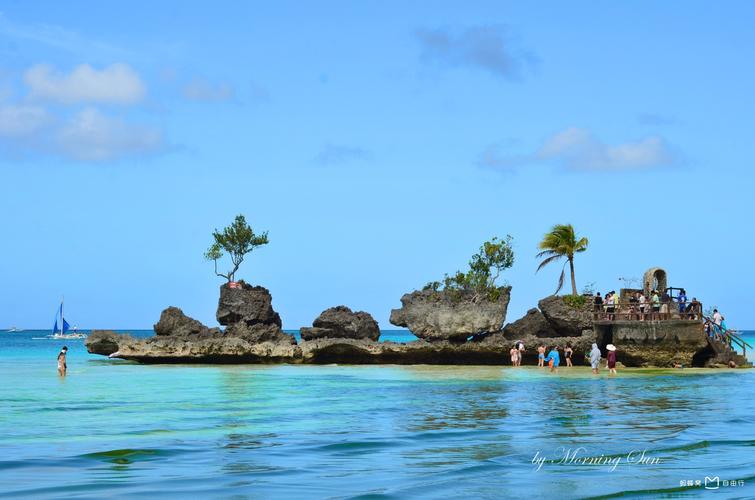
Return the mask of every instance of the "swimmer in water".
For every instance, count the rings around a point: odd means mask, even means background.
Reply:
[[[64,346],[59,353],[57,358],[57,362],[58,372],[60,376],[65,376],[67,369],[66,356],[68,348]]]

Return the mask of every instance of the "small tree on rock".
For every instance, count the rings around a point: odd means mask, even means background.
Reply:
[[[452,297],[460,297],[463,292],[473,292],[475,298],[486,297],[490,300],[497,300],[500,295],[496,282],[501,272],[513,266],[514,260],[514,254],[511,235],[507,235],[504,239],[494,238],[482,244],[479,252],[473,255],[469,263],[469,268],[467,272],[458,271],[452,275],[446,275],[442,282],[430,282],[423,289],[437,291],[446,290]]]
[[[230,282],[234,281],[235,274],[243,261],[245,256],[256,248],[268,244],[268,231],[257,235],[247,223],[243,215],[237,215],[233,223],[220,231],[216,229],[213,233],[214,242],[204,254],[206,259],[214,261],[214,269],[217,276],[224,277]],[[226,274],[218,272],[218,261],[224,256],[224,252],[228,252],[233,267]]]

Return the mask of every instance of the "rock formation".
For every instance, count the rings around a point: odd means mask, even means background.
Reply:
[[[236,323],[243,322],[248,325],[263,324],[274,324],[281,328],[282,324],[279,314],[274,311],[272,304],[272,298],[268,290],[260,286],[253,287],[240,280],[236,289],[225,284],[220,287],[220,296],[216,316],[218,323],[225,326],[232,325]]]
[[[543,299],[538,302],[538,306],[544,317],[555,331],[561,336],[580,336],[584,330],[592,329],[592,300],[586,300],[584,305],[580,307],[575,307],[569,304],[565,301],[563,296],[552,295]]]
[[[309,340],[323,338],[341,338],[378,340],[380,333],[378,324],[370,314],[362,311],[356,312],[345,306],[337,306],[324,311],[313,321],[313,327],[305,327],[300,330],[302,340]]]
[[[664,321],[616,321],[609,325],[596,325],[599,345],[604,346],[607,342],[617,345],[617,360],[628,366],[647,366],[670,367],[677,363],[687,366],[703,366],[709,345],[702,322],[685,320],[668,320]]]
[[[511,340],[516,340],[528,336],[543,338],[547,338],[560,336],[553,328],[542,313],[536,308],[529,309],[525,316],[513,322],[506,325],[503,330],[504,337]]]
[[[193,336],[205,336],[220,332],[217,328],[211,329],[196,320],[185,315],[181,309],[172,306],[162,311],[159,321],[153,327],[157,336],[174,336],[178,337]]]
[[[301,357],[301,352],[293,336],[282,332],[280,316],[272,309],[272,297],[267,289],[243,284],[241,288],[231,288],[226,285],[221,286],[220,297],[217,315],[219,322],[228,326],[225,333],[218,328],[209,328],[198,321],[185,315],[179,308],[169,307],[162,312],[160,319],[154,326],[155,337],[139,338],[107,331],[94,331],[88,337],[85,344],[89,352],[147,363],[176,362],[238,363],[243,362],[282,362]]]
[[[187,316],[178,308],[170,307],[162,312],[153,337],[139,338],[107,331],[93,331],[85,342],[88,352],[145,363],[260,363],[449,364],[510,364],[509,350],[517,339],[525,343],[524,364],[535,365],[538,344],[565,346],[570,343],[574,351],[574,364],[584,364],[584,354],[595,341],[605,353],[605,344],[612,343],[618,347],[617,360],[627,366],[672,366],[675,362],[692,367],[736,359],[732,353],[716,351],[708,341],[701,322],[685,320],[592,322],[590,306],[574,308],[561,297],[547,297],[539,302],[540,309],[532,309],[522,318],[501,328],[509,301],[510,288],[501,288],[500,300],[492,301],[466,296],[456,297],[433,291],[413,292],[402,297],[402,308],[391,312],[391,323],[408,327],[422,339],[409,343],[379,342],[378,325],[370,315],[341,306],[325,310],[313,323],[313,327],[302,329],[302,342],[298,346],[294,338],[281,330],[280,316],[272,309],[272,299],[267,289],[245,285],[240,289],[231,289],[223,285],[217,316],[227,329],[210,328]]]
[[[413,334],[422,339],[430,341],[440,341],[463,342],[475,335],[502,331],[510,298],[511,287],[500,287],[498,300],[490,300],[486,297],[479,297],[472,292],[457,292],[425,290],[405,294],[401,299],[402,307],[391,311],[390,322],[395,325],[408,328]]]
[[[272,363],[287,362],[301,357],[301,351],[295,343],[265,341],[261,342],[253,342],[241,337],[231,337],[220,334],[201,335],[190,337],[157,336],[146,338],[139,338],[107,331],[93,331],[88,337],[85,344],[90,353],[100,354],[115,358],[137,361],[143,363]]]

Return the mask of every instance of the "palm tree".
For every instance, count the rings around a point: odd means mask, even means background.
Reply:
[[[565,267],[567,262],[569,263],[571,275],[572,295],[577,296],[574,266],[574,254],[584,252],[588,246],[588,239],[583,237],[578,239],[571,224],[556,224],[549,232],[544,235],[543,240],[539,243],[538,248],[542,251],[537,254],[537,258],[546,257],[539,265],[536,272],[551,262],[566,257],[568,261],[564,263],[559,280],[557,289],[555,293],[559,292],[563,286],[565,275]]]

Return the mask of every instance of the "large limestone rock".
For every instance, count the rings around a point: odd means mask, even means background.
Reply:
[[[532,308],[521,318],[505,326],[503,331],[505,338],[512,340],[521,339],[525,337],[531,336],[543,338],[549,338],[560,336],[553,328],[542,313],[536,308]]]
[[[522,365],[537,365],[537,346],[543,345],[549,348],[557,345],[561,350],[562,364],[566,364],[563,353],[567,345],[571,345],[573,352],[572,360],[575,365],[585,364],[585,353],[589,352],[593,342],[597,341],[595,333],[591,330],[585,330],[580,336],[566,336],[544,337],[536,336],[525,331],[519,332],[516,338],[508,338],[510,335],[500,333],[487,336],[479,340],[479,344],[490,349],[497,347],[504,357],[506,361],[500,364],[510,364],[510,356],[509,351],[516,340],[521,340],[525,347]]]
[[[159,336],[188,336],[207,335],[219,332],[217,328],[211,329],[196,320],[185,315],[181,309],[171,306],[162,311],[159,321],[154,326],[155,333]]]
[[[430,341],[442,341],[463,342],[470,337],[484,333],[497,332],[502,329],[510,297],[511,287],[500,287],[498,300],[492,301],[485,297],[477,297],[472,293],[465,293],[458,297],[446,291],[437,292],[430,290],[415,291],[401,298],[402,307],[391,311],[390,322],[397,326],[406,327],[417,337]]]
[[[227,283],[220,287],[220,296],[216,316],[219,323],[225,326],[244,321],[247,325],[264,324],[274,324],[281,328],[282,324],[280,317],[274,310],[272,306],[272,298],[270,293],[266,288],[259,286],[254,287],[239,280],[240,288],[230,288]]]
[[[285,333],[276,324],[259,324],[249,325],[243,322],[239,322],[228,327],[225,331],[225,336],[229,338],[240,338],[252,343],[271,342],[279,342],[285,344],[297,344],[294,337]]]
[[[553,295],[545,298],[538,302],[538,306],[544,317],[555,331],[562,336],[580,336],[584,330],[592,329],[592,304],[590,300],[586,300],[585,305],[578,308],[573,307],[564,301],[564,296]]]
[[[244,325],[229,332],[221,332],[216,329],[208,329],[205,333],[197,335],[179,336],[164,335],[145,338],[139,338],[107,331],[93,331],[85,341],[85,345],[90,353],[145,363],[265,363],[298,362],[301,357],[301,352],[293,337],[282,332],[274,325]]]
[[[306,327],[300,329],[302,340],[309,340],[323,338],[341,338],[378,340],[380,333],[378,324],[370,314],[362,311],[356,312],[345,306],[335,306],[324,311],[314,320],[312,328]]]
[[[118,351],[118,344],[121,339],[125,339],[126,335],[121,335],[109,330],[92,330],[85,340],[85,346],[90,353],[98,354],[108,356]]]
[[[708,341],[702,322],[683,320],[669,320],[665,321],[617,321],[606,327],[601,326],[597,329],[603,338],[610,338],[612,343],[617,346],[617,359],[627,366],[647,366],[670,367],[677,363],[687,366],[703,366],[706,361],[707,351],[709,351]]]

